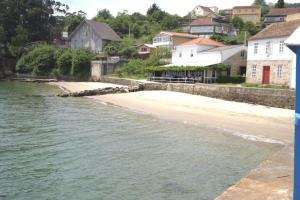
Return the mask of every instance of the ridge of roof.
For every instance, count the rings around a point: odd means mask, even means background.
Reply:
[[[221,43],[211,39],[207,38],[200,37],[195,39],[194,39],[190,41],[183,43],[177,46],[185,46],[200,45],[215,46],[220,47],[224,47],[225,45]]]

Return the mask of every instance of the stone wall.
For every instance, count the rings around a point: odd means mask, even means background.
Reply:
[[[142,81],[133,80],[116,78],[104,77],[101,82],[106,82],[110,83],[123,85],[134,86],[143,85],[143,90],[165,90],[170,91],[179,92],[216,98],[233,101],[264,105],[274,107],[294,109],[295,105],[295,90],[279,89],[253,88],[243,87],[226,86],[203,84],[192,84],[170,83],[142,82]]]

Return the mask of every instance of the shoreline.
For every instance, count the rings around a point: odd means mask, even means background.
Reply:
[[[108,104],[121,107],[129,110],[163,119],[169,121],[177,122],[204,127],[220,129],[225,132],[248,140],[278,144],[282,145],[282,149],[277,152],[269,159],[263,162],[255,169],[233,186],[227,189],[217,200],[254,199],[278,199],[287,200],[291,199],[293,190],[293,123],[294,111],[290,110],[249,104],[245,103],[231,102],[223,100],[175,92],[161,91],[143,91],[139,92],[122,94],[112,94],[100,96],[87,97],[104,104]],[[106,87],[107,83],[83,83],[57,82],[59,83],[48,83],[70,91],[82,89],[87,89],[97,87]]]

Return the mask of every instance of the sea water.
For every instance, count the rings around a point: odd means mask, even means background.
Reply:
[[[57,199],[68,200],[123,200],[143,199],[150,200],[165,199],[212,200],[247,174],[261,162],[266,159],[279,149],[279,145],[249,141],[217,130],[165,121],[153,117],[132,112],[121,108],[103,104],[87,98],[61,98],[54,96],[60,91],[56,88],[45,84],[12,82],[0,82],[0,199],[7,200]]]

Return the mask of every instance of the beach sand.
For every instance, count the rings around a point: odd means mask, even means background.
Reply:
[[[228,101],[206,97],[175,92],[163,91],[141,91],[141,92],[121,94],[114,94],[99,96],[93,96],[87,97],[97,101],[104,102],[142,113],[152,115],[159,118],[194,125],[220,129],[227,133],[239,136],[249,140],[281,144],[285,147],[279,152],[252,171],[238,183],[231,187],[220,196],[217,200],[253,199],[257,200],[272,199],[291,199],[293,188],[293,148],[294,110],[275,108],[258,105]],[[117,87],[117,85],[102,83],[84,83],[58,82],[53,84],[73,92],[88,89],[94,89],[113,86]]]

